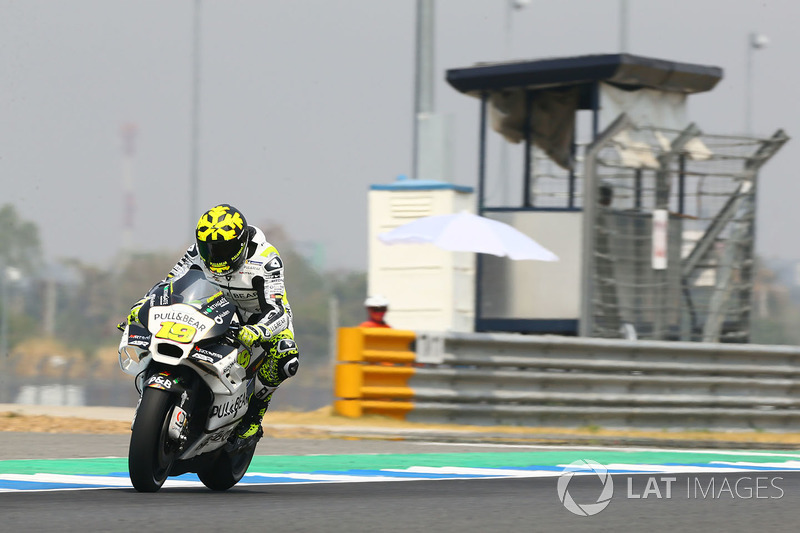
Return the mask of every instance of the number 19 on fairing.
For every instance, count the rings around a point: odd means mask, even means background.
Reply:
[[[158,338],[171,340],[180,343],[191,343],[197,331],[195,327],[171,321],[165,321],[161,323],[161,329],[156,333],[155,337]]]

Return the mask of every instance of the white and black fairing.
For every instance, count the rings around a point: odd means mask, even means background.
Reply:
[[[247,400],[253,391],[253,380],[257,365],[236,341],[236,333],[242,321],[236,306],[206,279],[202,271],[192,268],[181,276],[160,283],[149,291],[147,300],[139,311],[141,324],[133,323],[126,328],[120,347],[120,363],[123,371],[137,376],[137,386],[141,392],[148,387],[166,391],[175,397],[171,434],[181,443],[178,459],[169,474],[174,475],[193,470],[196,457],[221,448],[247,409]]]

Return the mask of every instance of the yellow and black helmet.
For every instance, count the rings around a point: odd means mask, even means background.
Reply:
[[[205,264],[213,273],[223,275],[232,273],[239,268],[245,259],[248,239],[248,226],[244,215],[238,210],[228,204],[220,204],[204,213],[199,219],[196,229],[196,239],[198,251]]]

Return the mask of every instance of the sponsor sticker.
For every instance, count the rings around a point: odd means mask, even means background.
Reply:
[[[172,386],[172,381],[165,377],[161,375],[155,375],[147,380],[146,385],[148,387],[158,388],[164,390],[169,390]]]
[[[218,418],[224,418],[236,414],[242,407],[247,405],[246,394],[243,393],[233,401],[227,401],[221,405],[213,405],[211,411],[211,417],[215,416]]]

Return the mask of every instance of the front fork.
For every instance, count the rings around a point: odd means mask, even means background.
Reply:
[[[142,378],[141,389],[143,395],[147,388],[158,389],[169,393],[177,398],[169,415],[168,436],[178,444],[181,451],[188,439],[188,431],[191,414],[196,401],[199,384],[199,379],[193,373],[180,371],[178,367],[165,367],[151,365]]]

